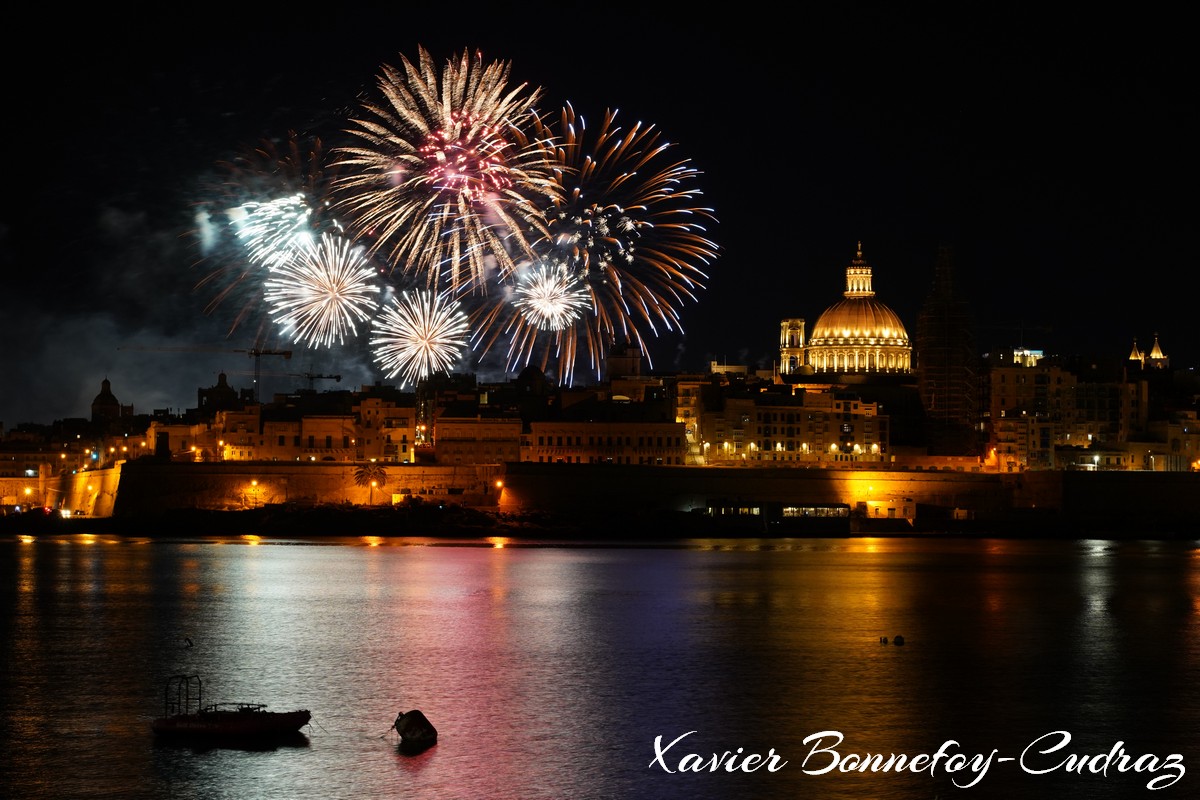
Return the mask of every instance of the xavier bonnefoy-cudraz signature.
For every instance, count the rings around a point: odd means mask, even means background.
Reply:
[[[982,782],[992,768],[1015,767],[1028,774],[1072,773],[1110,777],[1124,773],[1142,774],[1147,778],[1146,788],[1152,790],[1164,789],[1179,782],[1187,772],[1181,754],[1159,755],[1132,751],[1120,740],[1105,751],[1094,751],[1072,746],[1072,734],[1067,731],[1051,731],[1031,740],[1019,753],[1002,755],[997,749],[975,753],[964,750],[956,740],[947,740],[933,753],[881,753],[855,752],[840,731],[826,730],[811,734],[802,741],[806,749],[797,754],[798,763],[771,748],[765,753],[746,753],[743,748],[709,753],[691,752],[687,739],[697,731],[689,731],[669,741],[659,734],[653,742],[654,756],[648,767],[670,773],[783,771],[797,769],[808,776],[840,773],[895,772],[927,773],[932,777],[945,774],[959,788],[970,788]]]

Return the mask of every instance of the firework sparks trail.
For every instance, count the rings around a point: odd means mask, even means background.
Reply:
[[[296,250],[312,245],[313,239],[310,224],[310,211],[302,194],[265,202],[249,202],[232,210],[230,214],[237,236],[243,241],[252,260],[271,269],[290,260]]]
[[[491,276],[502,281],[516,269],[516,259],[533,258],[528,238],[548,235],[541,209],[556,190],[549,142],[527,135],[538,119],[533,108],[541,89],[526,91],[527,83],[508,90],[510,66],[507,62],[484,63],[479,54],[452,56],[439,72],[430,53],[420,47],[417,65],[401,56],[401,68],[383,64],[376,84],[382,99],[364,102],[352,133],[363,140],[363,145],[340,148],[337,166],[349,173],[338,181],[335,207],[346,214],[348,224],[358,235],[372,239],[371,250],[384,255],[393,268],[423,277],[427,288],[440,289],[443,283],[455,292],[486,291]]]
[[[284,334],[311,347],[339,345],[358,334],[357,324],[369,322],[378,305],[379,286],[374,283],[376,275],[363,254],[363,250],[342,237],[325,233],[319,243],[295,247],[290,259],[278,264],[265,282],[265,299]]]
[[[716,221],[712,210],[695,204],[701,193],[695,184],[700,174],[687,159],[677,158],[657,127],[638,122],[627,132],[616,125],[617,111],[608,111],[598,131],[590,136],[584,121],[569,104],[561,111],[561,135],[554,134],[538,119],[534,134],[543,141],[556,141],[557,188],[544,209],[549,234],[533,242],[540,259],[578,278],[589,294],[590,313],[553,332],[552,344],[539,339],[538,326],[496,302],[476,312],[475,346],[485,352],[507,335],[509,365],[540,356],[542,369],[555,357],[561,380],[572,382],[576,358],[585,351],[593,374],[599,378],[607,355],[615,345],[630,344],[649,360],[648,338],[665,331],[682,331],[681,308],[685,302],[697,300],[707,278],[705,270],[718,254],[718,246],[708,238],[705,224]]]
[[[415,383],[436,373],[451,371],[466,347],[468,320],[457,301],[448,300],[445,295],[427,290],[416,290],[411,293],[405,292],[384,307],[373,323],[375,334],[370,340],[375,360],[386,373],[387,378],[402,377],[401,389],[409,382]]]

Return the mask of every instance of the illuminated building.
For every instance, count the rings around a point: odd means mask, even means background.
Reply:
[[[1004,471],[1069,468],[1078,460],[1072,450],[1063,450],[1069,464],[1060,464],[1056,449],[1090,449],[1090,453],[1081,463],[1092,462],[1093,468],[1106,468],[1103,459],[1098,463],[1092,458],[1104,448],[1125,448],[1148,432],[1150,386],[1143,376],[1127,376],[1082,364],[1067,366],[1061,358],[1031,357],[1041,352],[1021,348],[1010,353],[1002,351],[988,357],[984,411],[988,437],[987,447],[989,466]],[[1124,459],[1108,460],[1108,469],[1128,468]]]
[[[1149,353],[1144,353],[1139,350],[1136,338],[1135,337],[1129,361],[1132,365],[1135,361],[1138,368],[1163,369],[1169,368],[1169,360],[1160,347],[1158,335],[1155,334],[1153,347]]]
[[[358,449],[361,454],[359,458],[374,459],[382,462],[411,463],[416,460],[415,447],[418,440],[415,395],[395,391],[392,387],[365,387],[353,409],[359,420]]]
[[[522,435],[521,461],[544,463],[616,464],[662,466],[681,466],[688,463],[688,442],[685,424],[676,420],[674,401],[666,398],[665,394],[653,393],[640,403],[596,397],[578,401],[552,418],[530,421],[528,432]]]
[[[781,321],[780,372],[786,382],[794,382],[786,376],[822,374],[910,374],[912,365],[912,348],[904,325],[893,310],[876,298],[872,285],[872,269],[863,258],[860,242],[856,256],[846,270],[846,289],[842,300],[829,307],[820,315],[806,341],[804,319],[792,318]]]
[[[494,416],[482,415],[460,416],[451,408],[437,418],[434,434],[435,461],[440,464],[500,464],[519,460],[522,423],[520,417]]]
[[[721,402],[704,411],[702,427],[708,437],[702,445],[703,463],[710,465],[806,466],[889,461],[889,417],[880,414],[876,403],[863,401],[858,395],[842,392],[791,392],[786,386],[764,391],[725,392]]]

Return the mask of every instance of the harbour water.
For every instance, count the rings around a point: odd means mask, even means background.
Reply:
[[[906,538],[692,540],[622,543],[350,537],[138,537],[69,535],[0,540],[0,657],[0,793],[11,800],[83,798],[616,798],[1107,798],[1196,796],[1200,772],[1200,542]],[[264,749],[161,744],[150,734],[149,719],[162,712],[164,681],[177,673],[202,675],[206,701],[266,702],[273,711],[307,707],[314,716],[301,741]],[[439,744],[416,756],[401,754],[392,724],[398,712],[419,708],[439,730]]]

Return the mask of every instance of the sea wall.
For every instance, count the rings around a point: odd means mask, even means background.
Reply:
[[[482,506],[495,505],[497,497],[496,481],[503,468],[497,465],[439,466],[383,464],[384,478],[382,486],[359,485],[356,478],[358,464],[339,462],[252,462],[192,463],[162,462],[148,459],[121,463],[112,469],[89,471],[55,479],[57,486],[48,488],[48,496],[64,498],[60,506],[94,517],[154,515],[177,509],[242,510],[273,505],[308,506],[326,504],[367,505],[388,505],[416,497],[432,500],[454,500],[467,505]]]
[[[1047,511],[1060,516],[1067,527],[1083,534],[1108,535],[1130,531],[1141,532],[1149,536],[1169,534],[1200,538],[1200,472],[1127,471],[1099,472],[1075,471],[1025,472],[1013,479],[1014,513]]]
[[[1130,534],[1200,536],[1200,473],[1128,472],[1057,472],[994,473],[766,467],[721,468],[620,465],[512,463],[504,465],[386,465],[383,486],[361,486],[356,479],[358,464],[337,462],[258,462],[180,463],[146,459],[122,463],[114,468],[45,479],[30,486],[35,500],[97,518],[151,516],[181,509],[228,511],[280,506],[388,506],[419,499],[521,515],[548,513],[564,519],[619,518],[663,512],[672,514],[713,507],[845,504],[866,518],[909,518],[918,530],[952,529],[1057,535]]]
[[[981,514],[995,514],[1012,506],[1012,486],[999,475],[952,471],[922,472],[775,467],[733,468],[662,467],[629,465],[521,463],[507,465],[500,505],[502,510],[542,509],[547,510],[634,508],[641,510],[686,511],[707,506],[763,503],[812,504],[848,504],[853,510],[861,504],[920,505],[970,509]]]
[[[66,509],[85,516],[107,517],[112,515],[120,481],[121,471],[119,467],[81,472],[59,476],[47,475],[31,478],[0,478],[0,494],[6,506],[15,504],[50,507],[56,509]]]
[[[916,507],[912,530],[1022,535],[1200,537],[1200,473],[1128,472],[1076,472],[974,473],[970,472],[775,468],[710,468],[535,464],[508,464],[499,504],[500,510],[527,511],[531,509],[596,516],[688,511],[708,506],[845,504],[869,519],[888,518],[893,507],[898,518],[905,507]]]

